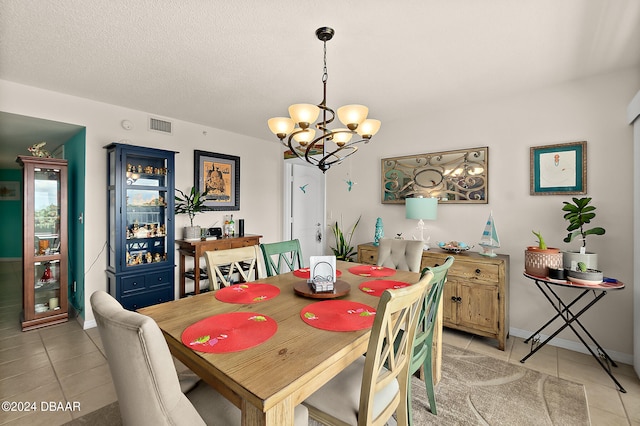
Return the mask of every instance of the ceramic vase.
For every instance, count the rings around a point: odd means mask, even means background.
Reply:
[[[529,246],[525,251],[525,273],[535,276],[542,277],[547,277],[548,275],[549,268],[558,269],[563,269],[563,258],[562,254],[558,248],[553,248],[541,249],[535,246]]]
[[[566,269],[575,270],[577,269],[577,265],[580,261],[584,263],[588,269],[598,269],[598,257],[597,253],[582,253],[575,251],[563,251],[563,264]]]
[[[187,226],[185,227],[184,228],[184,239],[187,240],[191,240],[200,239],[201,233],[201,227],[199,226]]]

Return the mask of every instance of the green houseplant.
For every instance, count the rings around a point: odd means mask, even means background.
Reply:
[[[563,252],[563,259],[564,267],[572,270],[576,270],[579,263],[584,263],[589,269],[597,269],[597,254],[586,252],[586,237],[589,235],[604,235],[606,231],[601,227],[586,227],[596,216],[596,207],[590,204],[593,198],[589,197],[578,198],[573,197],[571,202],[563,202],[562,211],[566,212],[563,217],[569,224],[567,227],[568,235],[562,240],[568,244],[578,237],[583,241],[579,251],[567,251]]]
[[[354,224],[351,229],[347,234],[348,239],[346,238],[344,233],[340,228],[338,221],[336,221],[332,228],[336,243],[336,247],[331,247],[332,250],[337,260],[352,261],[352,256],[357,253],[356,249],[351,245],[351,241],[355,230],[359,223],[361,215]]]
[[[549,273],[549,269],[562,269],[562,260],[563,258],[559,248],[548,247],[540,231],[531,231],[538,239],[538,246],[528,246],[525,252],[525,271],[527,274],[541,277],[547,277]]]
[[[566,212],[563,217],[570,223],[567,228],[568,234],[563,241],[569,244],[575,237],[580,236],[582,240],[582,247],[586,248],[586,237],[589,235],[604,235],[606,231],[601,227],[594,227],[589,229],[585,229],[585,225],[590,223],[596,216],[595,212],[596,207],[590,204],[592,197],[577,198],[573,197],[572,202],[563,202],[562,210]]]
[[[184,239],[195,239],[200,238],[200,226],[193,226],[193,220],[195,215],[206,210],[205,204],[206,200],[206,192],[199,193],[195,187],[191,187],[188,194],[176,188],[177,193],[175,197],[176,204],[174,209],[176,214],[187,214],[190,221],[190,226],[184,228]]]

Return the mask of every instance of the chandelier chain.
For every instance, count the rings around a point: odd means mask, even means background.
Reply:
[[[324,62],[323,75],[322,79],[323,83],[326,83],[328,79],[327,59],[327,52],[326,45],[326,41],[323,42],[324,50]]]

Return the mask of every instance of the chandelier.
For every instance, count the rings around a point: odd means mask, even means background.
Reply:
[[[326,43],[334,36],[334,29],[327,27],[323,27],[316,30],[316,37],[323,42],[324,50],[324,65],[322,78],[323,86],[323,99],[319,105],[307,104],[293,104],[288,109],[290,117],[275,117],[268,120],[268,127],[295,156],[319,168],[324,173],[334,164],[339,163],[356,152],[358,148],[356,144],[363,142],[367,143],[380,129],[381,121],[373,119],[367,119],[368,107],[361,105],[346,105],[337,109],[338,120],[347,128],[328,129],[328,125],[334,121],[336,113],[326,105],[326,98],[328,74],[327,70]],[[322,111],[321,120],[316,123],[317,119]],[[316,138],[316,129],[321,133]],[[314,123],[315,129],[311,128]]]

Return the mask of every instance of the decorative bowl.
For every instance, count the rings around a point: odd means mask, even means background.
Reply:
[[[603,272],[599,270],[592,269],[588,269],[585,271],[579,271],[568,269],[566,269],[566,272],[568,280],[574,282],[582,284],[599,284],[603,282]]]
[[[465,242],[457,241],[450,241],[448,242],[438,242],[438,247],[444,250],[454,253],[459,253],[470,249],[474,246],[468,246]]]

